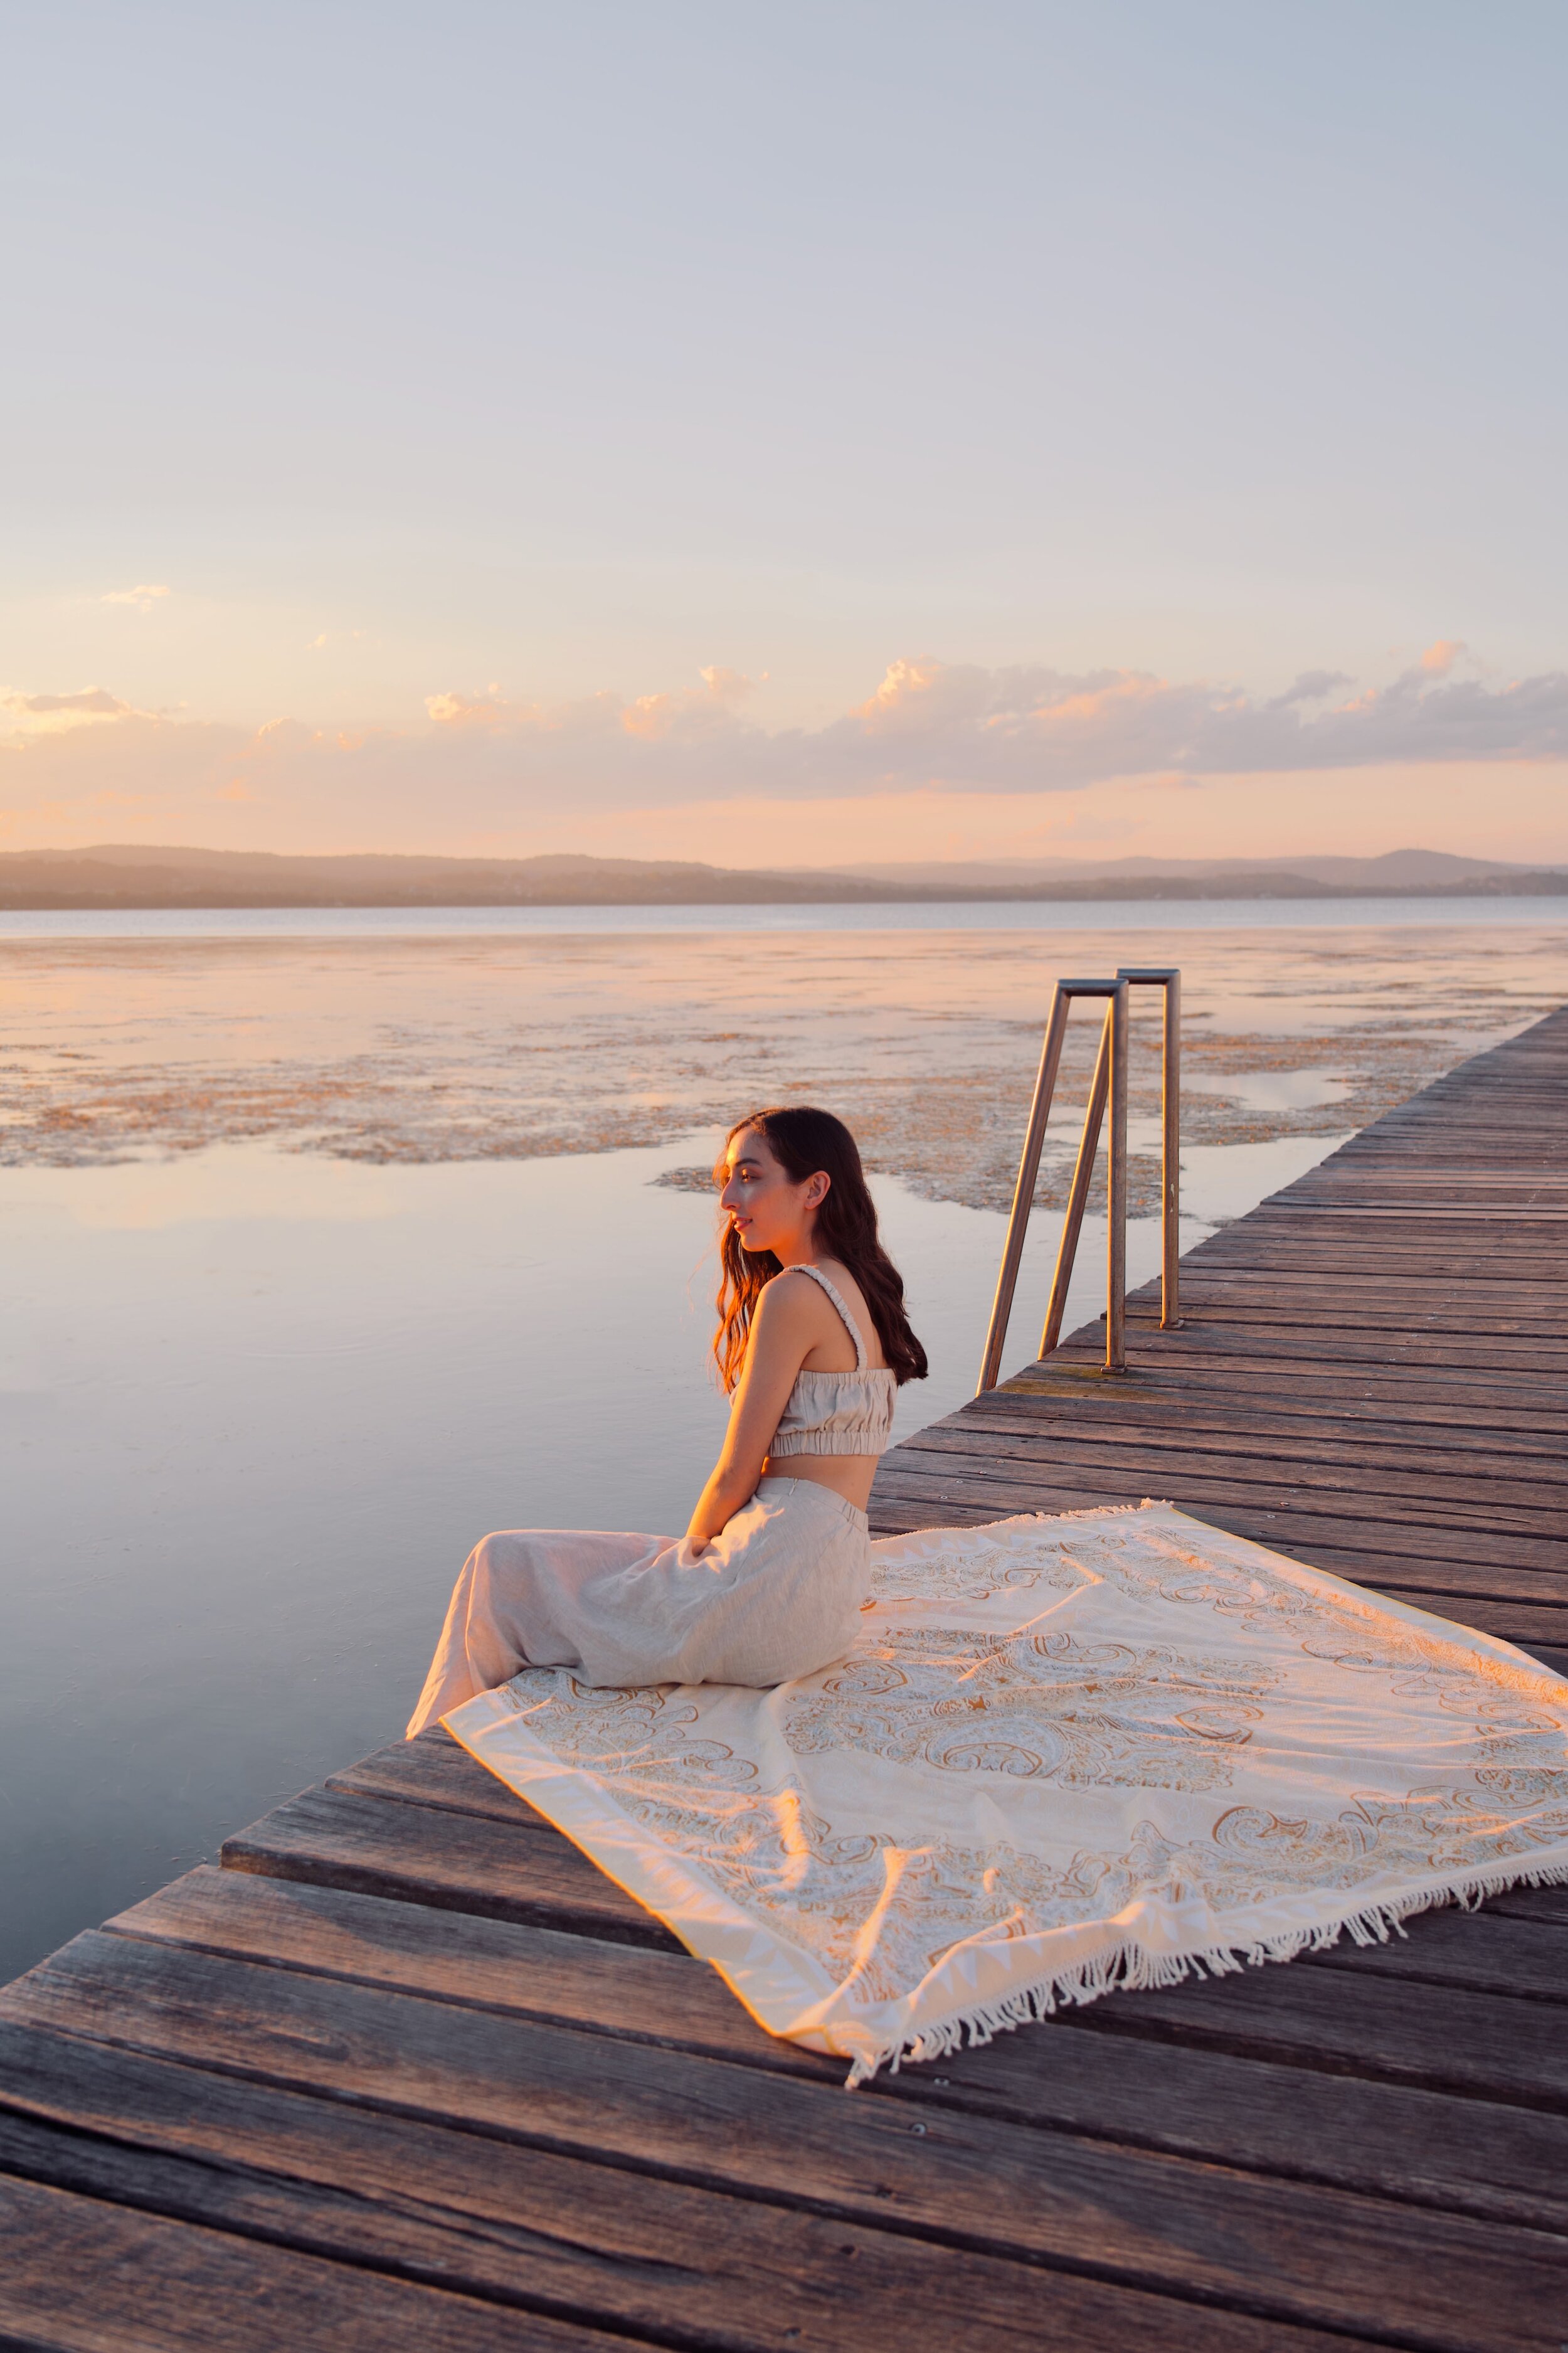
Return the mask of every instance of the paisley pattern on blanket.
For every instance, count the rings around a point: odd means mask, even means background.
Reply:
[[[1508,1645],[1349,1586],[1158,1504],[1141,1509],[925,1532],[876,1545],[873,1596],[850,1656],[820,1673],[767,1693],[721,1685],[591,1690],[559,1670],[530,1670],[447,1719],[456,1736],[718,1966],[766,2027],[870,2068],[902,2052],[922,2057],[1075,1999],[1292,1953],[1350,1930],[1364,1939],[1424,1905],[1527,1877],[1568,1877],[1568,1687]]]
[[[1236,1660],[1110,1641],[1079,1643],[1067,1631],[976,1637],[955,1629],[921,1627],[896,1630],[882,1642],[814,1680],[820,1687],[794,1700],[783,1717],[784,1738],[797,1756],[854,1746],[901,1763],[923,1762],[943,1771],[1045,1775],[1067,1785],[1156,1786],[1194,1789],[1229,1786],[1235,1746],[1247,1742],[1262,1714],[1256,1704],[1278,1672]]]

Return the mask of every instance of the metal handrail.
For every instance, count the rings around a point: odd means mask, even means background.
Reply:
[[[1108,1157],[1108,1224],[1107,1373],[1125,1371],[1126,1142],[1129,987],[1156,985],[1164,989],[1163,1056],[1162,1327],[1179,1323],[1180,976],[1178,967],[1121,967],[1114,979],[1069,979],[1058,982],[1046,1031],[977,1390],[981,1395],[997,1381],[1071,1003],[1076,997],[1108,999],[1097,1060],[1069,1194],[1040,1349],[1042,1358],[1058,1346],[1106,1103],[1111,1112]]]
[[[1119,967],[1119,976],[1132,986],[1158,986],[1163,989],[1162,1054],[1162,1328],[1177,1328],[1181,1322],[1179,1307],[1181,976],[1179,967]]]

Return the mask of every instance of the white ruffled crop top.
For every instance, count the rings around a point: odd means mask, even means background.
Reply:
[[[861,1335],[845,1302],[828,1277],[816,1266],[803,1265],[785,1271],[801,1272],[818,1283],[837,1311],[855,1344],[857,1363],[854,1372],[801,1370],[796,1378],[768,1452],[772,1458],[805,1454],[834,1455],[880,1454],[889,1445],[896,1399],[897,1377],[891,1367],[869,1367]]]

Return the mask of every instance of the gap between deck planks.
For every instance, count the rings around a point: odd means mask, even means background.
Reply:
[[[846,2097],[837,2067],[762,2035],[710,1970],[440,1733],[360,1761],[227,1842],[221,1868],[193,1872],[0,1993],[0,2342],[72,2353],[485,2347],[555,2353],[648,2344],[765,2353],[1019,2353],[1036,2347],[1310,2353],[1371,2343],[1445,2353],[1559,2352],[1568,2263],[1568,1889],[1528,1891],[1412,1922],[1408,1936],[1157,1994],[1123,1995]],[[881,1529],[1157,1494],[1279,1549],[1568,1658],[1568,1017],[1559,1015],[1445,1079],[1183,1261],[1184,1330],[1160,1334],[1152,1293],[1134,1298],[1126,1378],[1095,1374],[1096,1329],[889,1456],[873,1503]]]

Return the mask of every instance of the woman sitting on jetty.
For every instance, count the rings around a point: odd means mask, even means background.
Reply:
[[[902,1280],[879,1241],[876,1213],[852,1134],[830,1113],[802,1106],[761,1110],[735,1124],[717,1169],[723,1219],[714,1356],[732,1400],[724,1444],[682,1540],[648,1535],[545,1530],[489,1534],[462,1568],[408,1737],[529,1665],[566,1667],[592,1687],[712,1683],[768,1687],[821,1669],[849,1650],[870,1585],[867,1505],[878,1459],[889,1442],[897,1385],[927,1376],[927,1356],[906,1319]]]

